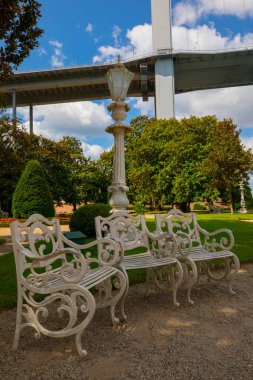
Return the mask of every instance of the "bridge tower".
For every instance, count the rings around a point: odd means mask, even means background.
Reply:
[[[155,101],[156,115],[158,119],[168,119],[175,116],[174,107],[174,66],[172,57],[159,57],[158,55],[155,65]],[[151,0],[152,14],[153,47],[154,52],[158,53],[161,52],[165,52],[172,53],[171,7],[171,0]]]

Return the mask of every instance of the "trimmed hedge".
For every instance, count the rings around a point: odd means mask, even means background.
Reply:
[[[108,217],[110,213],[110,206],[106,204],[89,204],[79,207],[73,214],[70,220],[69,226],[71,231],[80,231],[84,233],[87,237],[95,236],[95,217],[100,216],[104,217]]]
[[[48,185],[46,181],[44,172],[39,162],[35,160],[30,160],[26,166],[21,176],[14,193],[12,203],[12,210],[14,218],[27,218],[33,214],[37,213],[41,214],[46,217],[53,217],[55,213],[54,205],[51,193]]]

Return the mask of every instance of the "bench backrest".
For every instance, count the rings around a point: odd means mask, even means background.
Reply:
[[[156,228],[158,233],[163,233],[168,232],[172,233],[177,234],[182,237],[187,236],[191,241],[193,246],[201,246],[201,240],[199,232],[198,225],[196,217],[196,214],[192,213],[184,213],[177,209],[171,209],[168,213],[164,214],[155,214]]]
[[[111,238],[117,241],[120,241],[123,246],[125,251],[131,250],[139,247],[143,247],[149,250],[149,243],[148,236],[146,232],[146,226],[145,219],[144,215],[134,216],[125,211],[118,211],[105,218],[100,216],[95,218],[96,230],[97,239],[106,238]]]
[[[50,221],[41,215],[37,214],[33,214],[26,222],[20,222],[16,221],[11,224],[11,228],[12,240],[18,277],[24,273],[24,271],[30,267],[30,261],[37,258],[44,257],[51,254],[59,249],[63,248],[63,244],[61,234],[59,220],[55,219]],[[50,262],[45,261],[45,266],[50,264]],[[25,252],[25,255],[19,253],[21,250]]]

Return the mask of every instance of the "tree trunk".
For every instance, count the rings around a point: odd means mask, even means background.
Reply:
[[[230,206],[230,210],[231,214],[234,214],[234,201],[233,197],[232,190],[229,190],[229,196]]]

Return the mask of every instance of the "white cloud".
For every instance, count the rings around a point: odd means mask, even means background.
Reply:
[[[90,23],[88,23],[85,30],[87,31],[85,32],[89,32],[87,33],[92,34],[94,28],[92,24]]]
[[[38,48],[37,52],[38,50],[38,55],[40,56],[47,55],[47,50],[46,52],[45,48],[42,47]]]
[[[253,0],[200,0],[185,0],[177,3],[173,10],[173,18],[174,24],[179,25],[194,25],[198,20],[200,18],[211,14],[216,15],[231,15],[240,18],[253,17]]]
[[[89,157],[92,159],[97,160],[100,156],[106,149],[105,149],[99,145],[91,145],[84,142],[83,141],[82,146],[85,157]]]
[[[218,32],[213,26],[204,25],[194,28],[187,28],[183,26],[173,26],[173,46],[174,50],[216,50],[231,49],[248,47],[253,45],[253,33],[249,33],[244,35],[238,34],[234,36],[228,35],[223,36],[220,32]]]
[[[139,25],[134,27],[130,30],[127,31],[127,35],[126,35],[130,42],[130,44],[133,48],[134,50],[134,54],[139,55],[151,52],[153,50],[152,43],[152,26],[149,24],[145,23],[144,25]]]
[[[248,149],[252,149],[253,152],[253,137],[241,137],[241,141],[246,148]]]
[[[58,49],[61,49],[63,45],[62,43],[56,40],[52,40],[48,42],[50,43],[49,44],[53,46]]]
[[[54,53],[51,57],[51,65],[55,68],[59,68],[63,66],[64,66],[64,61],[66,57],[63,53],[62,50],[63,44],[60,42],[56,40],[52,41],[49,41],[49,44],[54,47]]]
[[[248,33],[244,35],[239,33],[233,36],[232,34],[223,35],[211,24],[209,25],[202,25],[190,28],[183,26],[173,26],[173,48],[175,51],[182,50],[217,50],[243,48],[253,46],[253,33]],[[93,57],[93,63],[110,62],[114,62],[119,54],[123,60],[130,59],[135,56],[151,53],[153,51],[152,44],[152,26],[148,24],[134,26],[131,30],[128,30],[126,36],[129,42],[129,43],[120,47],[108,45],[106,46],[100,46],[98,49],[98,54]]]
[[[112,36],[114,40],[115,45],[119,45],[120,42],[119,38],[122,30],[121,29],[118,25],[114,25],[112,33]]]
[[[184,117],[193,115],[202,116],[212,114],[216,115],[219,119],[228,118],[232,118],[235,123],[241,128],[253,128],[252,113],[252,108],[253,86],[249,86],[245,87],[239,87],[210,90],[192,92],[178,95],[175,96],[176,114],[179,117]]]
[[[81,102],[60,104],[40,106],[34,107],[34,132],[39,135],[40,134],[47,138],[58,140],[64,136],[74,136],[82,141],[83,148],[86,155],[92,158],[97,158],[106,149],[101,146],[95,144],[93,145],[87,143],[87,139],[93,137],[106,137],[105,129],[112,121],[110,116],[104,104],[99,104],[86,101],[88,102]],[[27,121],[29,117],[29,112],[28,108],[20,108],[20,112],[19,112],[25,121],[24,124],[28,128],[29,122]]]
[[[152,26],[146,23],[143,25],[139,25],[134,27],[130,30],[128,30],[126,36],[129,41],[127,45],[119,47],[117,46],[112,46],[108,45],[106,46],[102,46],[98,48],[98,54],[93,57],[93,63],[98,63],[102,62],[115,61],[115,60],[119,54],[123,60],[129,59],[135,55],[140,55],[144,54],[149,53],[153,50],[152,47]]]
[[[140,113],[141,115],[145,115],[150,116],[148,117],[154,116],[154,98],[149,98],[148,101],[143,102],[142,98],[137,98],[136,102],[134,103],[133,108],[137,109]]]

